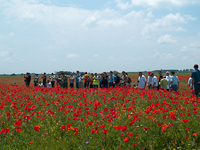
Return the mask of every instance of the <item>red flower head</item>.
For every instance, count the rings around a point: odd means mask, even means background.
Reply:
[[[41,126],[37,125],[32,128],[35,129],[33,130],[40,131],[40,127]]]

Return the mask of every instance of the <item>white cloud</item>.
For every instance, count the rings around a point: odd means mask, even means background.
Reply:
[[[155,8],[162,7],[178,6],[183,6],[187,5],[200,4],[200,1],[198,0],[132,0],[132,4],[135,6],[151,7]]]
[[[195,18],[182,15],[179,13],[173,14],[171,13],[165,16],[160,19],[158,19],[154,22],[150,24],[147,24],[143,29],[141,33],[142,33],[142,35],[146,36],[150,36],[148,35],[149,33],[150,32],[155,31],[161,29],[162,29],[163,26],[165,30],[167,26],[168,27],[172,27],[177,24],[187,23],[188,20],[192,20],[195,19]]]
[[[140,10],[142,11],[133,11],[135,10],[132,11],[124,16],[127,18],[131,18],[142,19],[140,18],[144,17],[144,11]]]
[[[129,9],[129,8],[133,7],[133,4],[129,1],[124,2],[121,0],[116,0],[117,4],[117,7],[123,10]]]
[[[99,55],[97,54],[95,54],[94,57],[99,57]]]
[[[147,15],[148,18],[151,18],[155,16],[151,13],[153,12],[148,12]]]
[[[181,27],[179,27],[175,29],[177,30],[175,31],[180,32],[184,31],[186,30]]]
[[[4,39],[11,38],[16,34],[13,32],[8,33],[10,34],[4,35],[0,35],[0,39]]]
[[[174,43],[177,41],[172,39],[171,40],[171,35],[167,34],[165,35],[160,37],[157,41],[159,43]]]
[[[109,60],[115,60],[115,57],[113,56],[109,56]]]
[[[149,56],[149,58],[158,58],[165,59],[166,60],[175,58],[175,55],[171,53],[163,53],[162,51],[162,53],[156,50],[154,50],[154,54]]]
[[[16,35],[15,34],[14,32],[10,32],[8,35],[8,37],[12,37]]]
[[[76,54],[69,54],[65,57],[70,58],[78,58],[80,56]]]
[[[0,51],[0,56],[5,56],[9,55],[9,52],[7,51]]]
[[[124,25],[128,23],[126,20],[122,19],[115,19],[111,20],[101,20],[96,23],[99,25],[106,25],[117,26]]]
[[[187,46],[183,46],[180,50],[180,52],[184,52],[187,51],[188,47],[187,49]]]

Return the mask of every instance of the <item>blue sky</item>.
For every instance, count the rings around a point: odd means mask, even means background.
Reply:
[[[100,0],[41,0],[0,0],[0,73],[16,73],[35,72],[40,73],[45,72],[49,73],[62,70],[69,71],[76,71],[76,70],[92,72],[100,72],[113,70],[122,71],[139,71],[161,69],[179,69],[192,68],[195,63],[200,64],[200,8],[200,0],[114,0],[110,1]]]

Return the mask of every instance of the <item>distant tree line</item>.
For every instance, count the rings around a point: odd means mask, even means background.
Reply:
[[[171,71],[178,73],[188,73],[193,71],[193,69],[186,69],[180,70],[174,69],[170,69],[166,70],[168,69],[162,70],[163,69],[159,70],[154,70],[150,72],[157,73],[159,72],[157,71],[162,71],[163,73],[168,72],[166,71],[173,72]],[[55,74],[58,74],[67,73],[67,75],[70,75],[72,73],[74,76],[76,73],[77,72],[65,71],[56,71]],[[13,76],[20,75],[24,75],[24,73],[18,74],[13,73],[11,74],[0,74],[0,76]],[[126,73],[131,74],[138,74],[138,70],[137,72],[130,72],[130,71]],[[122,73],[115,70],[113,72],[114,74],[117,73],[119,74]],[[142,71],[143,73],[147,73],[149,71]],[[36,73],[30,73],[30,75],[34,75]],[[45,74],[49,75],[52,73],[47,73]],[[84,74],[86,72],[79,72]],[[39,75],[41,75],[44,73],[39,73]],[[90,72],[87,73],[90,74]],[[107,73],[109,73],[108,71]]]

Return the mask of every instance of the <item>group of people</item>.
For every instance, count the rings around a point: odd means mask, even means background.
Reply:
[[[113,76],[113,72],[111,70],[109,74],[109,75],[105,72],[99,75],[91,73],[91,75],[87,74],[87,72],[83,73],[79,73],[79,71],[77,71],[75,77],[72,73],[70,76],[65,73],[55,75],[52,73],[48,78],[45,72],[41,77],[42,79],[42,81],[38,80],[40,79],[38,74],[35,74],[34,77],[34,86],[45,87],[49,88],[53,88],[56,86],[62,87],[64,88],[68,88],[68,84],[72,89],[74,87],[74,83],[76,84],[75,88],[85,88],[87,87],[92,88],[96,88],[100,87],[103,88],[107,88],[117,86],[131,86],[131,82],[132,82],[130,77],[128,77],[128,74],[123,71],[121,76],[120,78],[116,72]],[[31,81],[31,78],[30,73],[26,73],[28,74],[24,75],[26,86],[29,86]]]
[[[46,74],[45,72],[42,76],[42,81],[39,81],[39,77],[37,73],[34,76],[34,86],[53,88],[56,86],[62,87],[64,88],[68,88],[68,84],[72,89],[74,86],[74,82],[76,86],[76,88],[87,88],[85,87],[94,88],[108,88],[117,86],[126,87],[131,87],[131,83],[131,79],[125,71],[123,71],[121,77],[116,73],[114,75],[112,71],[108,74],[105,72],[99,75],[91,73],[91,75],[87,74],[87,72],[83,73],[79,73],[79,71],[77,71],[75,77],[72,73],[69,77],[66,73],[59,74],[57,75],[51,74],[48,79]],[[142,73],[143,72],[139,72],[138,76],[139,74],[138,80],[136,84],[132,84],[135,88],[143,88],[147,86],[150,89],[164,89],[170,91],[170,90],[174,91],[178,91],[179,85],[179,81],[178,76],[175,75],[175,72],[171,72],[171,76],[167,70],[166,75],[163,75],[161,71],[159,71],[159,78],[153,74],[155,73],[149,71],[147,79],[146,78]],[[194,90],[196,95],[199,95],[200,89],[200,72],[198,69],[198,65],[196,64],[195,63],[194,68],[195,69],[192,73],[191,77],[188,82],[189,86]],[[26,86],[30,86],[31,78],[30,73],[28,73],[24,76],[25,80]]]

